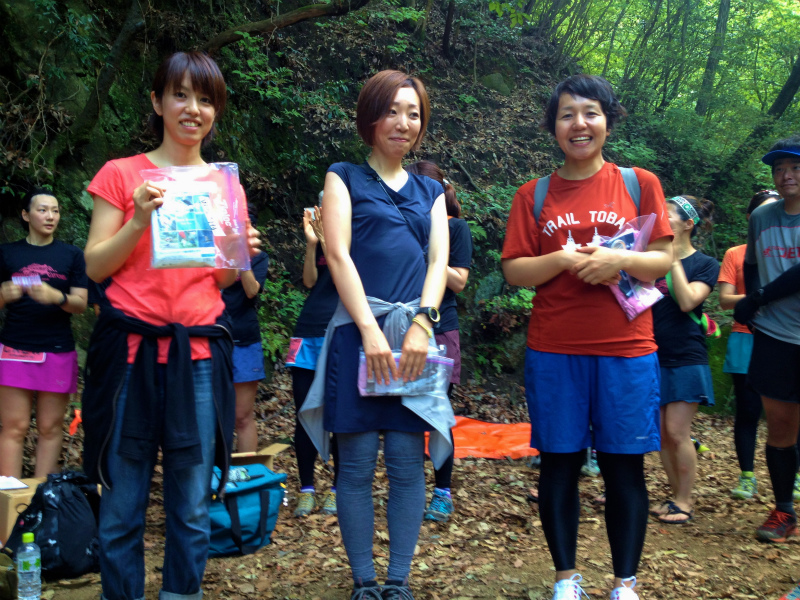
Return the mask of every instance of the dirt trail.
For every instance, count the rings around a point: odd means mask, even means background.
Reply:
[[[756,501],[736,501],[729,496],[737,475],[732,439],[732,419],[699,414],[693,430],[712,451],[701,455],[696,492],[695,519],[690,524],[670,526],[650,520],[637,589],[642,600],[723,599],[777,599],[800,579],[800,544],[763,545],[754,540],[754,529],[767,517],[772,499],[761,449],[757,454],[756,473],[763,494]],[[528,487],[535,485],[539,474],[521,461],[465,459],[457,462],[454,473],[455,515],[448,524],[424,523],[420,536],[417,555],[412,566],[412,587],[418,600],[471,599],[503,599],[550,600],[553,573],[536,506],[525,501]],[[271,544],[252,556],[209,560],[204,585],[205,597],[241,600],[257,598],[343,600],[350,597],[349,570],[336,519],[315,514],[301,521],[292,517],[292,497],[288,508],[283,509]],[[611,566],[602,509],[593,507],[591,500],[602,491],[601,479],[581,479],[582,512],[577,565],[584,578],[585,589],[591,598],[608,598]],[[258,406],[262,442],[286,439],[293,429],[293,412],[287,379],[281,377],[271,386],[263,390]],[[475,388],[463,388],[457,403],[457,413],[498,422],[524,419],[524,405],[510,405],[508,395]],[[146,598],[156,600],[161,577],[158,569],[163,551],[163,518],[159,481],[154,482],[146,536]],[[379,576],[383,576],[389,559],[385,519],[387,477],[380,466],[375,487],[377,525],[374,549]],[[99,575],[92,575],[77,581],[46,585],[43,598],[81,600],[99,597]],[[648,484],[652,503],[666,497],[666,483],[657,454],[646,460]],[[292,452],[280,454],[275,465],[289,474],[291,496],[296,488],[296,469]],[[318,487],[325,489],[331,477],[318,466]],[[432,482],[432,470],[427,462],[428,482]],[[764,447],[762,430],[758,447]],[[516,389],[510,397],[521,397]]]

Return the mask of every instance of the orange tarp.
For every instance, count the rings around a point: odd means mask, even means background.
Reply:
[[[455,447],[455,458],[462,458],[468,457],[498,459],[507,458],[516,459],[528,456],[534,456],[539,454],[538,450],[530,448],[531,427],[529,423],[502,424],[484,422],[464,417],[456,417],[456,425],[452,430]]]

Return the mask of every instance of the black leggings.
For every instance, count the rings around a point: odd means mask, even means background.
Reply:
[[[450,439],[453,449],[446,461],[442,464],[440,468],[434,470],[435,487],[441,489],[447,489],[451,488],[452,480],[452,474],[454,462],[454,443],[451,429],[450,435]],[[450,383],[447,394],[448,398],[452,398],[452,392],[454,384]]]
[[[295,403],[295,424],[294,441],[301,487],[314,487],[314,470],[317,450],[304,428],[297,419],[297,413],[303,405],[314,378],[316,371],[292,366],[293,395]],[[338,478],[338,447],[335,434],[331,440],[330,449],[334,465],[334,478],[333,485],[336,486]]]
[[[611,549],[614,577],[627,578],[636,574],[645,538],[649,504],[644,474],[644,455],[611,454],[597,451],[597,460],[605,482],[606,494],[605,516],[607,532]],[[578,485],[580,470],[586,459],[585,449],[574,453],[541,453],[541,471],[539,483],[539,506],[543,529],[554,564],[557,571],[567,571],[575,568],[578,527],[580,511]]]
[[[750,472],[754,471],[754,459],[758,426],[763,407],[760,395],[746,382],[747,374],[732,374],[736,406],[736,412],[734,424],[734,443],[740,470]]]
[[[736,406],[736,412],[734,424],[734,442],[740,469],[741,471],[752,472],[754,468],[754,459],[759,421],[763,408],[761,397],[747,382],[747,374],[731,374],[733,382]],[[797,445],[800,449],[800,432],[798,432]]]

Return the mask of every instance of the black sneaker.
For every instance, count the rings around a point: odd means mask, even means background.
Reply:
[[[383,597],[381,593],[381,589],[375,581],[371,581],[364,584],[355,584],[351,596],[351,600],[382,600]]]
[[[382,600],[414,600],[414,597],[408,585],[399,585],[389,584],[387,581],[387,584],[383,585],[381,591],[381,596]]]

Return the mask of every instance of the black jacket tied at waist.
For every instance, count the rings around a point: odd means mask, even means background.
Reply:
[[[85,385],[82,400],[84,433],[84,470],[90,478],[110,488],[112,474],[108,473],[106,458],[113,432],[118,399],[125,380],[128,352],[128,334],[138,334],[142,336],[129,379],[119,454],[134,460],[145,460],[152,456],[153,448],[162,447],[164,469],[179,469],[199,464],[202,460],[201,444],[197,427],[190,337],[208,338],[212,357],[212,386],[218,426],[215,450],[215,462],[226,476],[235,420],[235,396],[232,374],[232,341],[230,324],[224,314],[212,325],[186,327],[180,324],[156,326],[126,315],[118,309],[104,302],[100,317],[91,336],[85,372]],[[158,338],[171,338],[164,378],[165,394],[163,406],[159,404],[157,385]]]

